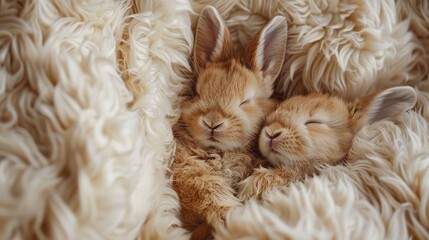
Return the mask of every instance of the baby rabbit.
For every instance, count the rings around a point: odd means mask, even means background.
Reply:
[[[284,17],[276,17],[261,31],[254,38],[246,49],[241,55],[233,50],[229,32],[214,7],[206,7],[202,12],[198,24],[195,43],[194,58],[195,68],[199,75],[195,87],[195,97],[184,103],[182,117],[188,131],[203,147],[214,147],[220,150],[227,151],[242,147],[258,134],[260,125],[265,116],[275,107],[275,102],[270,98],[273,92],[273,83],[280,71],[285,54],[287,26]]]
[[[385,119],[393,119],[402,112],[413,108],[417,99],[416,93],[412,87],[395,87],[358,99],[353,102],[347,102],[333,95],[315,93],[305,96],[296,96],[282,102],[275,111],[268,116],[259,137],[259,147],[262,154],[276,169],[258,168],[251,176],[240,183],[239,198],[245,200],[261,194],[277,186],[284,186],[293,181],[302,179],[316,172],[319,166],[325,164],[334,165],[345,159],[350,148],[355,135],[363,126]]]
[[[234,195],[233,184],[247,175],[259,163],[247,155],[246,151],[250,149],[253,139],[257,139],[263,119],[275,108],[276,102],[270,98],[273,92],[273,83],[279,74],[285,57],[287,34],[287,24],[284,17],[275,17],[260,31],[255,36],[244,51],[238,52],[234,50],[228,29],[215,8],[208,6],[202,10],[197,27],[193,59],[195,69],[198,74],[193,91],[193,97],[183,102],[181,119],[173,128],[177,144],[175,158],[172,166],[173,176],[173,187],[178,193],[182,209],[181,218],[186,228],[192,229],[201,224],[215,227],[223,222],[223,218],[226,211],[241,204]]]

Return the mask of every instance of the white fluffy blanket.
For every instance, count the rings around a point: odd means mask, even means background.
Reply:
[[[270,193],[261,203],[251,202],[229,214],[226,227],[215,235],[220,239],[410,239],[429,239],[429,126],[425,118],[429,120],[429,2],[421,0],[273,0],[269,1],[207,0],[136,0],[120,1],[112,0],[16,1],[0,0],[0,239],[186,239],[190,236],[181,226],[178,216],[179,204],[168,178],[168,165],[175,150],[171,127],[180,113],[178,94],[189,81],[189,56],[192,50],[193,30],[199,11],[208,4],[214,5],[226,20],[236,44],[244,44],[272,17],[279,14],[287,16],[289,25],[288,54],[276,91],[286,97],[306,91],[323,91],[336,93],[351,99],[385,87],[399,85],[416,85],[420,96],[415,112],[403,114],[396,122],[380,122],[362,130],[355,138],[348,165],[325,168],[321,175]]]

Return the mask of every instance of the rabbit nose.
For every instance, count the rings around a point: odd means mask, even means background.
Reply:
[[[223,122],[214,123],[211,121],[209,122],[205,120],[202,120],[202,121],[205,126],[206,127],[212,130],[212,131],[222,126],[223,124]]]
[[[280,136],[281,134],[281,132],[276,132],[271,134],[266,131],[266,135],[270,140],[271,141]]]

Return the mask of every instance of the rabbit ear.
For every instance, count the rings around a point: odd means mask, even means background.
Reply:
[[[286,52],[287,36],[287,23],[285,17],[281,16],[276,16],[259,32],[256,35],[249,44],[248,48],[244,55],[244,62],[249,68],[255,71],[261,72],[265,82],[271,85],[280,73],[284,60]]]
[[[412,87],[404,86],[402,87],[393,87],[376,94],[359,99],[355,105],[355,108],[358,113],[357,115],[359,119],[358,120],[359,127],[367,124],[371,124],[378,121],[386,119],[390,119],[391,120],[395,118],[400,114],[405,111],[413,108],[417,100],[417,96],[415,91]]]
[[[206,6],[202,11],[199,18],[196,33],[194,55],[194,61],[198,72],[205,68],[206,64],[210,62],[220,61],[229,57],[231,52],[231,44],[230,34],[228,29],[217,10],[211,6]]]

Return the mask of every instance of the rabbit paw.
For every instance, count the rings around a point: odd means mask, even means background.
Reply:
[[[252,170],[252,159],[248,156],[244,154],[234,153],[226,153],[223,157],[223,169],[225,177],[231,179],[233,183],[237,183],[242,180],[246,176],[250,175],[250,174]]]
[[[287,186],[290,180],[289,176],[292,174],[284,174],[289,170],[269,169],[263,168],[259,168],[254,170],[253,174],[239,183],[239,190],[237,198],[242,201],[247,201],[253,198],[257,198],[259,199],[267,192],[274,188],[279,187]]]

